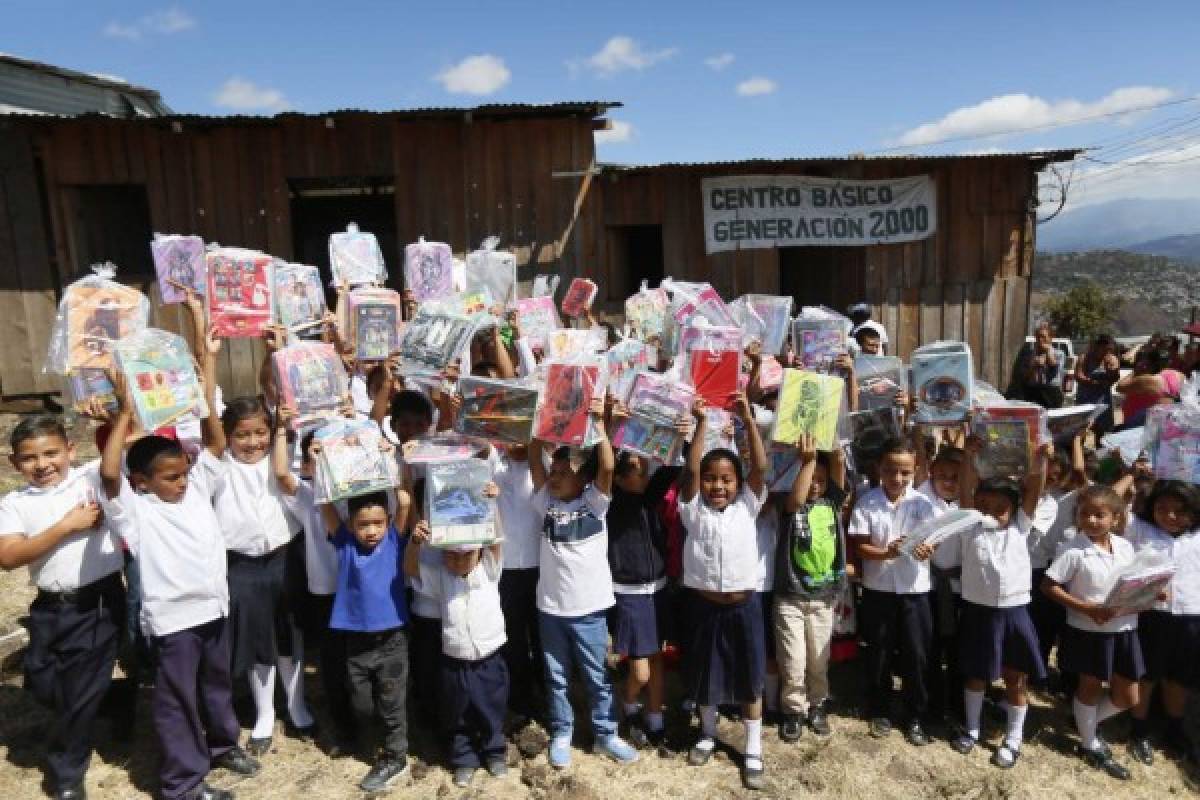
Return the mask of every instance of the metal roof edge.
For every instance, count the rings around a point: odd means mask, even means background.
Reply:
[[[761,168],[768,169],[776,165],[805,165],[861,163],[871,161],[895,162],[900,161],[918,162],[922,161],[991,160],[1020,159],[1044,163],[1071,161],[1088,148],[1068,148],[1064,149],[991,153],[875,155],[830,156],[775,158],[756,158],[737,160],[701,162],[665,162],[653,164],[622,164],[602,162],[598,165],[603,172],[624,173],[665,170],[696,170],[718,168]]]
[[[149,99],[153,99],[162,102],[161,94],[157,90],[127,82],[123,80],[116,80],[96,74],[36,61],[7,53],[0,53],[0,62],[9,63],[29,69],[107,88],[122,92],[144,95]]]

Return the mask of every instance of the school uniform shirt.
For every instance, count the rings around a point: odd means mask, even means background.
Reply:
[[[756,591],[769,592],[774,590],[775,576],[775,561],[782,509],[777,503],[772,502],[767,504],[756,519],[756,527],[758,555]]]
[[[220,460],[225,466],[225,477],[216,490],[214,503],[228,550],[250,557],[264,556],[289,542],[297,525],[286,508],[285,500],[271,471],[270,458],[266,456],[253,465],[240,462],[227,451]],[[205,449],[197,461],[198,465],[208,460],[217,460]]]
[[[1115,573],[1133,562],[1135,554],[1132,544],[1118,534],[1110,536],[1112,553],[1105,552],[1082,533],[1067,542],[1046,572],[1046,577],[1060,585],[1075,598],[1088,602],[1101,603],[1106,599]],[[1129,614],[1116,617],[1103,624],[1098,624],[1086,615],[1068,608],[1067,621],[1069,625],[1083,631],[1103,633],[1114,633],[1136,629],[1137,614]]]
[[[1169,608],[1173,615],[1200,615],[1200,527],[1174,538],[1172,553],[1177,571],[1171,582]]]
[[[400,535],[391,523],[382,540],[372,549],[363,548],[344,523],[332,539],[339,558],[337,587],[329,627],[334,629],[358,632],[377,632],[390,630],[407,625],[408,617],[402,561],[407,538]]]
[[[933,557],[934,564],[945,569],[961,565],[961,586],[963,599],[973,604],[993,608],[1009,608],[1027,605],[1031,600],[1031,570],[1026,539],[1032,526],[1032,520],[1019,508],[1014,520],[1002,531],[980,524],[958,535],[950,537],[939,545]]]
[[[88,500],[99,501],[105,494],[99,474],[99,459],[81,467],[72,467],[63,480],[54,486],[43,488],[28,486],[9,493],[0,501],[0,535],[11,534],[33,538],[44,533],[75,507]],[[71,591],[95,582],[121,569],[123,565],[123,557],[115,535],[107,520],[102,519],[98,525],[86,532],[67,537],[48,553],[28,565],[30,583],[43,590],[56,592]]]
[[[531,501],[534,494],[534,488],[528,462],[512,460],[506,456],[500,455],[493,449],[493,481],[500,490],[497,499],[497,515],[504,543],[502,557],[504,569],[526,569],[538,567],[542,524],[542,515],[538,514]]]
[[[853,509],[848,536],[866,539],[870,545],[884,548],[936,514],[932,503],[922,494],[910,486],[895,502],[890,501],[882,487],[877,487],[864,494]],[[901,555],[896,558],[887,560],[862,559],[862,583],[865,588],[876,591],[900,594],[925,594],[933,589],[928,562]]]
[[[296,492],[292,497],[284,496],[286,508],[299,520],[303,528],[304,544],[304,556],[308,591],[313,595],[328,596],[337,590],[338,554],[326,530],[319,507],[315,501],[315,492],[311,478],[297,478]]]
[[[426,582],[409,578],[409,586],[412,590],[410,611],[415,616],[434,620],[441,619],[441,604],[440,599],[434,591],[435,587]],[[441,551],[436,548],[428,546],[423,546],[418,555],[418,563],[422,571],[428,570],[435,571],[443,567],[443,561]]]
[[[537,607],[540,612],[563,617],[580,617],[610,608],[615,604],[610,568],[607,559],[608,537],[605,519],[611,499],[592,484],[588,484],[581,496],[571,501],[565,502],[552,498],[544,486],[531,498],[531,505],[543,518],[539,555],[540,572],[537,587]]]
[[[482,548],[480,560],[467,576],[452,574],[445,566],[438,549],[425,546],[422,550],[433,550],[438,557],[435,567],[421,561],[419,577],[410,579],[413,586],[419,585],[429,594],[437,598],[440,607],[439,614],[442,621],[442,653],[452,658],[468,661],[478,661],[496,652],[507,641],[499,593],[499,582],[502,570],[500,563],[489,547]]]
[[[1135,516],[1130,516],[1124,532],[1124,537],[1133,545],[1135,553],[1140,555],[1146,552],[1154,553],[1163,562],[1176,561],[1176,545],[1178,540],[1155,525]],[[1185,581],[1179,579],[1179,572],[1172,581],[1171,590],[1172,597],[1165,601],[1159,601],[1153,606],[1153,610],[1171,612],[1172,603],[1175,586],[1178,581],[1186,598],[1188,587],[1184,586]]]
[[[159,637],[201,625],[227,616],[229,611],[225,540],[211,501],[226,472],[221,462],[212,459],[196,465],[189,473],[187,489],[178,503],[164,502],[152,493],[137,494],[123,476],[119,496],[104,501],[105,512],[138,564],[141,588],[140,626],[147,636]]]
[[[958,509],[959,505],[957,501],[948,501],[942,498],[937,492],[931,480],[927,479],[916,490],[929,500],[937,514],[940,515],[952,510]]]
[[[1075,515],[1079,490],[1073,490],[1060,496],[1055,504],[1054,517],[1047,523],[1044,515],[1048,508],[1040,501],[1035,515],[1034,526],[1031,531],[1028,542],[1032,569],[1046,569],[1054,559],[1060,549],[1075,533]]]
[[[766,500],[767,492],[765,487],[759,496],[744,485],[735,500],[719,512],[708,506],[699,490],[691,501],[678,503],[681,521],[687,533],[683,546],[683,584],[691,588],[719,592],[756,591],[760,584],[758,534],[756,521]]]

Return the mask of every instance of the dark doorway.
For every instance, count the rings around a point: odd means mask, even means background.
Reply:
[[[780,294],[794,297],[796,307],[824,305],[844,314],[849,305],[866,299],[866,247],[784,247],[779,249],[780,263]]]
[[[294,262],[318,266],[325,281],[330,279],[328,247],[330,233],[345,231],[349,223],[356,223],[360,230],[376,235],[388,269],[389,281],[397,287],[400,282],[402,252],[397,239],[394,178],[388,177],[345,177],[322,179],[294,179],[290,181],[291,212]]]
[[[64,209],[71,253],[75,263],[68,266],[67,282],[87,272],[88,266],[108,261],[116,265],[118,280],[155,275],[149,245],[153,235],[146,188],[139,184],[95,185],[66,187],[63,192]]]
[[[630,295],[636,292],[644,280],[651,287],[657,286],[664,276],[663,237],[661,225],[624,225],[607,227],[609,262],[608,280],[603,281],[607,286],[607,295],[603,299],[611,303],[621,303]]]

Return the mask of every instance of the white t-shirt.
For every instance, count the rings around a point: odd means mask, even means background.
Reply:
[[[419,578],[414,579],[410,577],[408,583],[413,592],[412,599],[409,609],[412,615],[428,619],[440,619],[442,611],[440,599],[436,592],[437,587]],[[430,546],[422,546],[418,555],[419,568],[422,574],[433,573],[443,568],[443,559],[441,550]]]
[[[228,615],[229,607],[225,542],[211,499],[224,478],[225,466],[214,458],[197,462],[189,473],[187,490],[179,503],[167,503],[152,494],[136,494],[124,477],[118,497],[104,500],[104,506],[113,526],[128,546],[139,567],[142,600],[140,624],[146,636],[163,636],[210,622]]]
[[[541,612],[563,617],[579,617],[612,607],[615,603],[610,569],[607,558],[608,539],[606,516],[611,498],[589,483],[580,497],[568,502],[559,501],[550,496],[546,487],[535,493],[530,502],[533,508],[544,517],[539,556],[540,573],[537,588],[537,607]]]
[[[977,605],[993,608],[1010,608],[1028,604],[1031,599],[1031,570],[1026,539],[1033,521],[1019,508],[1014,519],[1004,530],[987,529],[981,524],[943,541],[936,550],[933,559],[937,566],[947,568],[961,565],[961,592],[964,600]]]
[[[528,461],[515,461],[493,451],[493,480],[499,489],[497,500],[497,514],[504,543],[502,552],[503,568],[508,569],[525,569],[539,567],[540,545],[543,515],[538,513],[532,503],[534,489]]]
[[[451,573],[445,567],[441,551],[430,547],[423,547],[421,551],[432,550],[438,559],[432,563],[420,560],[420,577],[409,580],[412,586],[438,601],[442,623],[442,645],[444,654],[453,658],[469,661],[478,661],[497,651],[507,641],[499,594],[500,565],[488,546],[482,549],[480,561],[465,578]]]
[[[53,487],[42,488],[27,486],[9,493],[0,501],[0,535],[22,535],[30,539],[40,535],[62,519],[68,512],[85,501],[99,502],[104,496],[103,484],[99,475],[99,460],[83,466],[71,468],[64,479]],[[89,531],[67,537],[48,553],[28,565],[30,583],[44,590],[57,592],[70,591],[90,584],[120,570],[123,565],[123,557],[115,536],[106,520]]]
[[[767,496],[766,488],[757,496],[745,485],[737,497],[721,511],[714,510],[705,503],[699,490],[691,501],[679,500],[680,519],[686,530],[682,559],[684,585],[696,589],[720,592],[755,591],[760,586],[758,533],[756,522]]]
[[[911,487],[895,502],[890,501],[882,487],[876,487],[863,495],[854,508],[847,536],[866,539],[870,545],[882,548],[905,535],[936,513],[932,504],[925,496]],[[863,587],[876,591],[900,594],[919,594],[931,591],[932,586],[929,563],[903,555],[888,560],[862,559]]]
[[[775,501],[770,501],[764,506],[756,519],[757,549],[758,560],[757,573],[757,591],[764,592],[773,591],[777,542],[779,534],[782,509],[779,503],[783,498],[777,497]]]
[[[228,549],[243,555],[257,557],[272,552],[290,541],[297,525],[286,508],[284,497],[271,471],[270,458],[266,456],[253,464],[240,463],[227,451],[220,461],[226,466],[225,479],[216,490],[214,503]],[[200,455],[198,463],[214,457],[205,449]]]
[[[1087,602],[1104,603],[1116,572],[1133,562],[1135,554],[1132,544],[1122,536],[1110,535],[1112,553],[1104,552],[1085,535],[1079,534],[1064,545],[1046,573],[1046,577],[1065,588],[1067,592],[1076,598]],[[1137,614],[1118,616],[1103,624],[1098,624],[1086,615],[1068,608],[1067,621],[1069,625],[1083,631],[1110,633],[1133,630],[1137,628]]]
[[[1174,538],[1172,553],[1177,570],[1170,588],[1170,612],[1176,615],[1200,615],[1200,527]]]
[[[1045,569],[1054,559],[1058,551],[1075,533],[1075,516],[1079,490],[1073,490],[1060,496],[1055,503],[1053,519],[1047,523],[1042,514],[1050,508],[1042,503],[1046,498],[1040,499],[1035,515],[1034,525],[1028,541],[1033,569]]]

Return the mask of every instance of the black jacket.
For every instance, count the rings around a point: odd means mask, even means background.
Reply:
[[[619,584],[641,584],[657,581],[666,575],[666,531],[657,513],[649,504],[645,496],[626,493],[614,486],[612,499],[606,519],[608,530],[608,559],[613,582]]]

